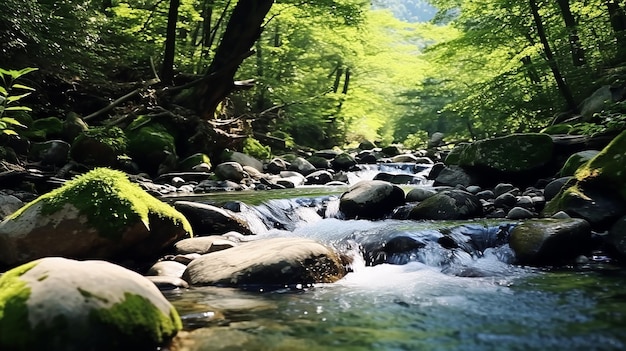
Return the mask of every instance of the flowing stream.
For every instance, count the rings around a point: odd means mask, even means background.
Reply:
[[[295,286],[270,291],[258,286],[247,290],[213,287],[202,287],[166,292],[166,296],[181,314],[185,329],[171,349],[192,351],[219,350],[528,350],[626,350],[626,270],[592,259],[577,266],[547,270],[514,265],[511,249],[497,240],[512,223],[473,221],[444,223],[392,220],[374,221],[336,219],[339,195],[345,188],[333,188],[304,188],[283,192],[264,192],[276,199],[259,199],[263,192],[218,194],[196,199],[203,202],[220,203],[235,199],[247,203],[240,215],[252,222],[258,237],[299,236],[311,238],[336,248],[352,258],[351,272],[339,282],[308,287]],[[410,238],[421,245],[414,250],[374,254],[361,248],[387,242],[397,237]],[[443,231],[458,239],[459,245],[447,250],[438,243]]]

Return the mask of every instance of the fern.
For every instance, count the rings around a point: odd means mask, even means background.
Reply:
[[[38,69],[28,67],[20,70],[7,70],[0,68],[0,134],[11,135],[17,135],[14,129],[18,127],[27,128],[17,120],[4,115],[8,112],[17,111],[22,111],[31,112],[31,108],[17,104],[18,101],[30,95],[36,89],[16,82],[22,76]]]

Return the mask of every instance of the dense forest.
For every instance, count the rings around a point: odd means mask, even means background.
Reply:
[[[624,128],[626,108],[624,94],[626,35],[626,5],[624,0],[563,0],[555,1],[467,0],[395,1],[331,0],[168,0],[6,0],[0,3],[0,129],[5,139],[20,135],[34,138],[33,120],[78,114],[91,126],[126,126],[140,115],[169,111],[173,115],[195,115],[193,130],[203,130],[214,147],[243,147],[232,140],[285,141],[284,146],[296,145],[317,148],[349,145],[367,139],[383,144],[402,143],[408,147],[421,147],[433,132],[443,132],[450,141],[473,140],[514,132],[537,131],[567,119],[570,133],[594,134]],[[581,110],[585,99],[603,86],[612,101],[590,115]]]

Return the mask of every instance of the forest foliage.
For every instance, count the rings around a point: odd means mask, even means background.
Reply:
[[[405,142],[409,147],[421,146],[433,132],[443,132],[452,140],[479,139],[512,132],[537,131],[549,125],[562,114],[576,116],[581,102],[603,84],[618,84],[625,75],[620,71],[626,40],[626,6],[623,0],[568,0],[550,1],[477,0],[386,1],[338,0],[306,0],[258,1],[272,7],[263,19],[258,40],[236,68],[235,80],[245,88],[230,88],[211,118],[245,117],[249,124],[247,133],[269,135],[314,148],[324,148],[369,139],[384,144]],[[245,0],[6,0],[0,3],[0,67],[15,70],[37,66],[40,79],[60,78],[71,88],[153,79],[152,59],[165,84],[175,86],[206,74],[212,66],[234,10]],[[65,99],[66,91],[52,93],[39,90],[46,98],[34,101],[47,106],[32,112],[35,118],[63,115],[73,108]],[[26,86],[44,86],[34,78]],[[415,22],[432,17],[429,22]]]

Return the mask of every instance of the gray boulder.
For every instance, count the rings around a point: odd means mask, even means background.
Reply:
[[[237,246],[239,244],[222,236],[211,235],[213,236],[198,237],[180,240],[174,246],[177,254],[188,254],[193,253],[204,254],[227,249]]]
[[[215,174],[219,179],[224,180],[228,180],[236,182],[241,182],[247,175],[242,166],[242,165],[236,162],[223,162],[225,163],[218,164],[215,168]]]
[[[193,285],[248,286],[274,287],[279,288],[301,284],[305,285],[317,283],[329,283],[337,281],[346,274],[344,267],[336,253],[327,247],[312,240],[301,238],[275,238],[263,240],[253,241],[231,249],[212,253],[204,255],[192,261],[188,266],[184,274],[184,279]]]
[[[107,350],[136,350],[157,349],[175,336],[182,327],[181,319],[174,308],[150,281],[138,274],[116,265],[102,261],[77,261],[60,258],[44,258],[15,268],[4,274],[0,279],[0,349],[16,351],[41,350],[56,351]]]

